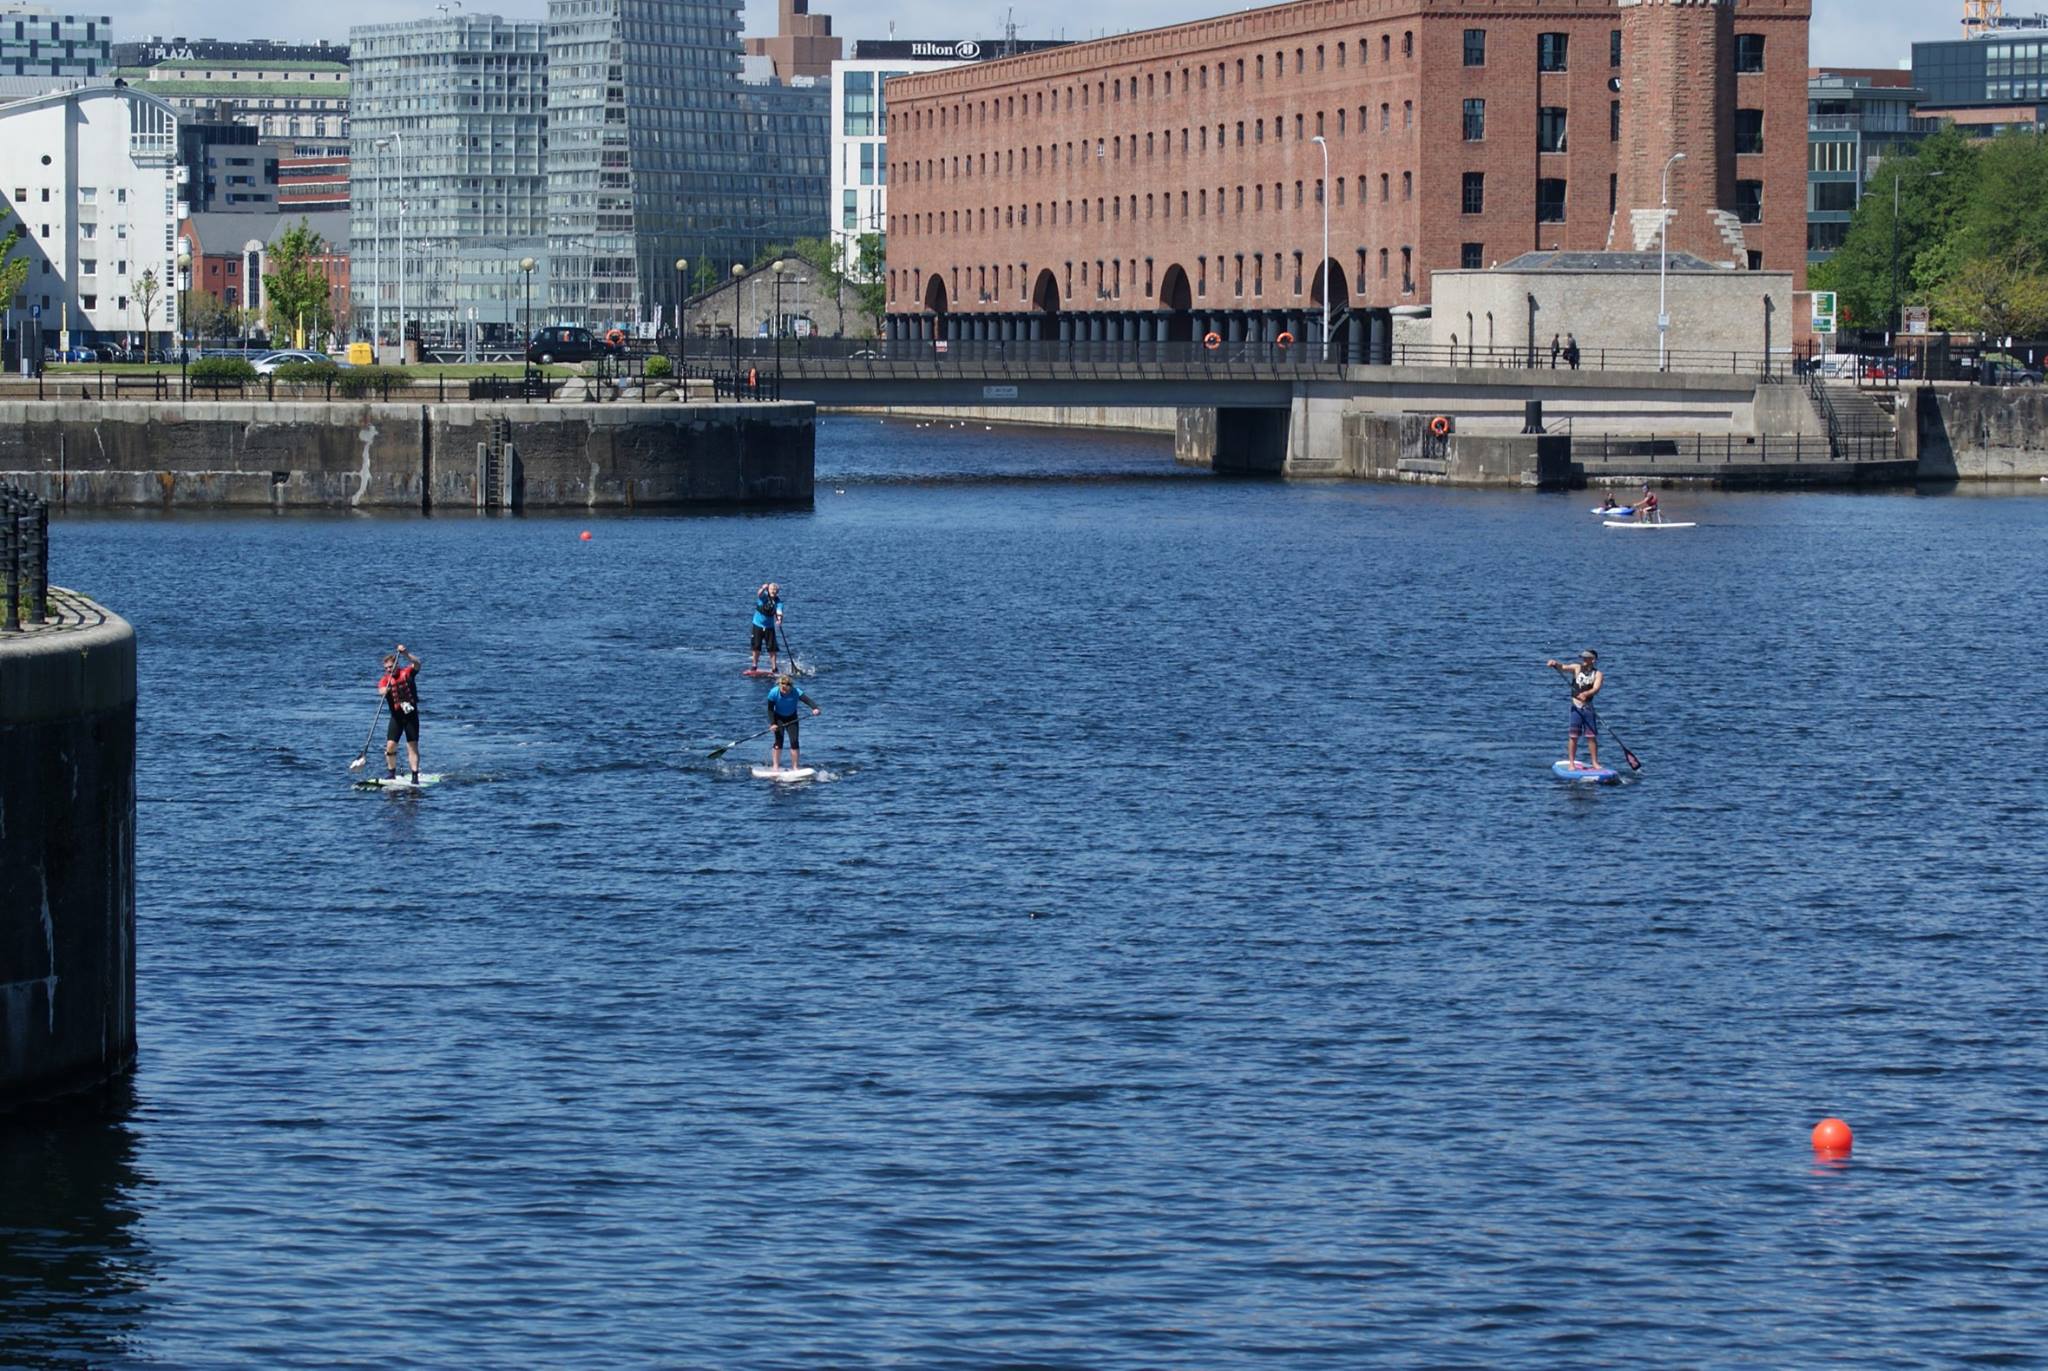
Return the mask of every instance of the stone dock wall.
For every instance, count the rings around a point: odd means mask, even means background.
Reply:
[[[815,410],[809,403],[651,404],[326,403],[97,401],[0,401],[0,477],[32,488],[58,507],[247,507],[388,510],[474,509],[488,506],[487,489],[506,508],[656,508],[698,505],[809,505],[814,494]],[[492,464],[482,453],[496,443],[503,454]]]
[[[1903,388],[1899,404],[1902,449],[1917,462],[1920,479],[1931,481],[1997,480],[2034,480],[2048,477],[2048,392],[2038,386],[1990,387],[1938,387],[1923,385]]]
[[[135,868],[136,642],[129,624],[84,597],[52,592],[58,624],[0,637],[0,902],[0,1109],[10,1109],[105,1082],[130,1068],[135,1054]]]

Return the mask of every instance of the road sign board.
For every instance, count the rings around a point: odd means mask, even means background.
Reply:
[[[1830,291],[1814,291],[1812,295],[1812,326],[1815,333],[1831,334],[1838,331],[1838,293]]]

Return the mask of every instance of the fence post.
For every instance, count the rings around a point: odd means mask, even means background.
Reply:
[[[4,546],[0,546],[0,559],[5,565],[5,597],[4,618],[0,618],[0,631],[19,632],[22,628],[19,612],[20,566],[19,530],[15,503],[11,494],[0,494],[0,539],[4,539]]]
[[[48,620],[48,507],[46,501],[38,498],[33,502],[34,535],[37,552],[31,602],[35,621],[39,626]]]

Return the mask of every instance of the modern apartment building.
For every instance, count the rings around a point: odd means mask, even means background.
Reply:
[[[1939,124],[1919,116],[1918,108],[1925,94],[1911,84],[1910,74],[1896,71],[1818,69],[1809,79],[1809,161],[1808,264],[1816,265],[1827,260],[1843,242],[1868,182],[1887,158],[1907,153]]]
[[[749,263],[765,250],[819,230],[827,188],[825,92],[741,81],[740,10],[726,0],[550,0],[548,55],[548,322],[622,328],[679,305],[676,260],[689,260],[691,280],[715,279],[734,262]]]
[[[1372,315],[1429,304],[1432,271],[1486,267],[1533,250],[1655,252],[1663,223],[1669,247],[1726,268],[1784,271],[1803,281],[1806,256],[1807,0],[1561,0],[1507,6],[1494,0],[1308,0],[897,80],[888,86],[888,301],[897,336],[1183,338],[1260,329],[1313,312],[1327,291],[1341,312]]]
[[[28,277],[15,299],[6,302],[10,333],[24,325],[53,349],[68,339],[73,346],[174,333],[177,327],[177,246],[178,200],[175,113],[165,102],[138,91],[106,84],[54,92],[0,106],[0,192],[7,214],[26,230],[17,250],[29,263]]]
[[[1949,120],[1971,131],[1989,135],[2011,129],[2038,131],[2048,127],[2048,16],[2001,17],[1966,39],[1914,43],[1912,50],[1913,84],[1924,91],[1923,115]]]
[[[509,263],[541,254],[547,218],[547,25],[482,14],[456,14],[351,29],[351,315],[358,331],[397,337],[401,291],[406,323],[424,336],[452,336],[473,320],[493,333],[516,331],[521,319],[523,277]]]
[[[40,7],[0,7],[0,74],[16,76],[95,77],[108,75],[113,68],[110,16],[58,14]]]

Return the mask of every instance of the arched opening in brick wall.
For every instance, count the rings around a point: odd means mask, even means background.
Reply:
[[[1339,310],[1348,306],[1350,293],[1347,276],[1341,264],[1334,257],[1325,261],[1313,280],[1311,291],[1311,303],[1320,306],[1325,298],[1325,282],[1329,283],[1329,299],[1334,320]]]
[[[943,278],[935,273],[928,277],[923,297],[924,308],[933,317],[929,326],[931,331],[929,336],[933,338],[943,338],[947,337],[948,294]]]
[[[1054,273],[1049,269],[1042,269],[1035,279],[1031,299],[1033,308],[1049,320],[1056,320],[1061,306],[1061,295]]]
[[[1193,301],[1192,290],[1186,270],[1177,263],[1167,269],[1161,281],[1158,304],[1165,313],[1163,338],[1167,341],[1190,342],[1194,337],[1194,326],[1191,312]]]

